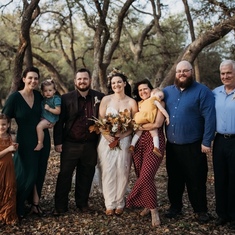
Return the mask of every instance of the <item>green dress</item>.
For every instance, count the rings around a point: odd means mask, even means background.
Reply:
[[[6,102],[2,112],[6,114],[10,118],[15,118],[18,127],[17,134],[17,143],[19,143],[18,151],[14,154],[14,160],[16,176],[17,188],[17,213],[20,217],[24,215],[24,204],[26,200],[30,203],[32,203],[33,189],[35,184],[40,198],[46,172],[48,159],[50,152],[50,138],[49,133],[47,128],[44,131],[45,136],[42,150],[38,151],[33,151],[37,144],[37,138],[36,127],[39,122],[41,118],[41,102],[43,98],[38,91],[34,90],[34,102],[32,108],[29,106],[22,96],[18,91],[10,95]]]

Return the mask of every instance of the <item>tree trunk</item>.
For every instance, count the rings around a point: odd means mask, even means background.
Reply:
[[[164,87],[173,83],[174,82],[176,65],[182,60],[186,60],[190,62],[191,63],[193,63],[195,59],[202,50],[203,49],[207,46],[223,37],[235,28],[235,15],[229,19],[224,21],[216,26],[211,30],[209,30],[204,33],[193,42],[189,45],[185,49],[179,56],[161,84],[161,87]]]
[[[195,41],[196,37],[195,35],[193,22],[190,11],[189,7],[188,2],[187,0],[182,0],[185,8],[185,14],[186,12],[187,19],[189,26],[190,33],[192,42]],[[199,64],[197,59],[195,59],[194,64],[194,69],[195,77],[196,81],[200,82],[201,78],[200,80],[200,75]]]
[[[114,27],[114,31],[112,35],[112,40],[110,40],[111,36],[110,34],[110,30],[106,22],[106,19],[109,7],[110,1],[104,1],[103,6],[97,1],[94,0],[97,10],[99,14],[99,22],[95,29],[94,44],[94,68],[92,86],[95,89],[101,90],[102,92],[107,93],[107,86],[106,88],[107,80],[106,71],[111,62],[114,53],[119,44],[120,39],[123,26],[123,22],[131,5],[135,0],[126,0],[117,16],[117,20],[113,26]]]
[[[21,79],[22,70],[25,54],[27,47],[31,47],[30,38],[30,28],[33,21],[38,15],[39,13],[38,6],[38,2],[39,4],[40,0],[32,0],[28,5],[28,1],[24,0],[24,6],[21,24],[21,27],[19,39],[19,44],[15,58],[13,74],[13,78],[11,87],[10,92],[11,93],[17,90],[19,87]],[[28,51],[27,55],[29,56],[26,61],[26,62],[30,63],[25,65],[27,66],[32,64],[32,54],[30,59],[31,48],[29,48]],[[35,10],[37,9],[38,11]]]
[[[58,72],[52,64],[45,60],[40,56],[34,53],[33,52],[33,57],[37,59],[40,63],[46,66],[47,70],[51,73],[51,77],[56,83],[57,90],[61,95],[68,92],[68,90],[65,85],[62,79],[61,78],[60,74]]]

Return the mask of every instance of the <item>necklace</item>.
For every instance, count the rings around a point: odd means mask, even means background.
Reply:
[[[124,96],[119,98],[115,98],[116,101],[119,102],[123,101],[126,97],[126,95],[124,95]]]

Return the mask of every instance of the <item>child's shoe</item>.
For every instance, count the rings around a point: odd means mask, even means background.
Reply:
[[[153,148],[153,153],[159,157],[162,157],[162,155],[158,148],[156,147]]]

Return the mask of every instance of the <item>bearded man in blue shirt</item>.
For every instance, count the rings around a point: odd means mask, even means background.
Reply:
[[[215,226],[224,225],[230,221],[229,228],[235,231],[235,61],[231,60],[224,60],[220,65],[220,77],[223,85],[218,87],[213,90],[215,97],[216,119],[216,135],[215,140],[213,146],[213,162],[215,182],[216,214],[217,212],[218,217],[215,222]]]
[[[194,73],[192,65],[187,61],[182,61],[177,64],[174,85],[168,86],[164,89],[166,109],[170,117],[170,123],[166,128],[166,135],[167,139],[166,150],[166,167],[168,175],[168,195],[170,203],[170,207],[165,215],[168,218],[174,218],[181,214],[183,205],[182,200],[183,195],[186,185],[189,199],[195,214],[195,218],[200,222],[205,223],[209,221],[206,192],[206,186],[208,167],[206,154],[211,151],[211,146],[215,131],[215,103],[212,91],[207,87],[199,83],[194,80]]]

